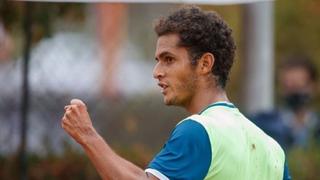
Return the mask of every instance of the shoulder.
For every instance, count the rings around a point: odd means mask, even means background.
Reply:
[[[205,177],[210,165],[211,161],[211,147],[210,143],[209,138],[204,127],[199,123],[191,119],[187,119],[178,124],[173,131],[169,139],[165,144],[163,148],[154,158],[150,163],[148,167],[148,172],[151,169],[158,171],[161,174],[170,179],[202,179]],[[191,166],[197,163],[197,166]]]
[[[203,125],[195,120],[191,119],[187,119],[183,121],[176,126],[172,133],[172,136],[182,136],[187,138],[191,138],[193,139],[202,135],[206,135],[206,130]]]
[[[211,148],[211,146],[208,134],[206,130],[203,125],[196,121],[191,119],[187,119],[182,122],[178,124],[172,132],[172,133],[165,145],[167,148],[174,149],[179,152],[182,153],[188,153],[188,151],[196,149],[208,149],[207,146]],[[187,147],[185,148],[180,148],[182,147]],[[189,147],[195,147],[193,148],[189,149],[191,148]]]

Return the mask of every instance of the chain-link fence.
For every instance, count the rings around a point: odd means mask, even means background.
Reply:
[[[28,172],[30,179],[42,179],[46,177],[73,178],[62,169],[67,168],[65,164],[69,156],[70,162],[84,164],[79,169],[75,169],[73,173],[79,175],[88,162],[83,160],[83,156],[77,156],[77,152],[81,153],[81,149],[61,128],[60,121],[64,112],[64,106],[68,104],[72,98],[80,98],[86,102],[94,124],[97,129],[117,151],[141,166],[145,166],[153,154],[157,152],[177,121],[183,117],[182,110],[166,108],[163,104],[155,82],[152,78],[153,60],[136,46],[140,44],[147,43],[154,39],[146,39],[142,42],[134,42],[134,38],[125,39],[120,47],[117,65],[114,76],[118,93],[109,96],[103,93],[104,89],[109,87],[101,85],[106,75],[101,56],[101,46],[96,29],[101,26],[95,22],[94,5],[77,5],[75,9],[72,4],[68,6],[56,4],[33,4],[34,15],[40,7],[50,11],[45,17],[55,12],[63,11],[66,16],[57,17],[50,22],[44,24],[51,28],[49,35],[38,37],[37,31],[42,28],[33,18],[30,25],[33,45],[30,51],[28,82],[29,86],[29,96],[26,132],[26,144]],[[0,71],[0,153],[1,157],[0,164],[0,177],[14,179],[19,177],[11,173],[16,172],[18,166],[16,166],[21,138],[23,75],[24,58],[22,54],[17,53],[16,57],[9,56],[1,62]],[[129,23],[133,23],[137,17],[130,18],[130,14],[137,14],[137,11],[149,10],[151,15],[150,7],[146,5],[130,6],[126,10]],[[5,35],[10,37],[15,42],[21,42],[15,47],[23,46],[26,36],[25,31],[9,32]],[[91,169],[82,177],[86,179],[97,178],[96,173]],[[68,13],[84,16],[81,21],[77,21],[68,19]],[[10,8],[21,7],[21,16],[26,5],[17,3]],[[128,32],[128,37],[132,34],[140,34],[139,29],[134,29],[135,32]],[[57,157],[56,163],[47,159],[51,156]],[[145,25],[151,30],[151,17]],[[17,20],[23,21],[23,18]]]

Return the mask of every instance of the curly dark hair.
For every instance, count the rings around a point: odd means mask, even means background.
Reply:
[[[212,72],[216,77],[217,84],[224,89],[228,79],[229,73],[233,63],[236,49],[232,35],[232,31],[224,21],[217,13],[210,11],[206,12],[195,6],[185,6],[166,17],[160,17],[155,24],[154,29],[158,36],[158,37],[169,34],[178,34],[180,38],[179,46],[186,47],[188,51],[191,60],[191,64],[196,65],[199,59],[204,53],[209,52],[214,55],[215,61]]]

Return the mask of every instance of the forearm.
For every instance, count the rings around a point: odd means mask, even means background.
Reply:
[[[144,179],[158,179],[152,175],[148,178],[146,174],[143,170],[126,160],[117,155],[108,145],[103,139],[96,131],[93,127],[86,106],[82,101],[77,99],[72,99],[71,104],[65,107],[65,113],[62,119],[61,123],[66,132],[81,145],[103,179],[113,180],[114,179],[120,180],[135,179],[143,180]]]
[[[85,151],[88,156],[102,178],[110,180],[117,179],[125,180],[126,179],[147,179],[145,172],[140,168],[128,161],[122,158],[115,153],[103,139],[101,136],[96,133],[88,137],[87,137],[85,141],[81,144]]]

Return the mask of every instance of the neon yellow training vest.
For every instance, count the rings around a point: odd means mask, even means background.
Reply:
[[[205,178],[207,180],[282,180],[284,170],[285,156],[284,152],[277,142],[267,135],[250,121],[231,104],[218,102],[210,106],[198,115],[193,115],[185,119],[192,119],[203,125],[208,134],[211,145],[212,159],[208,172]]]

